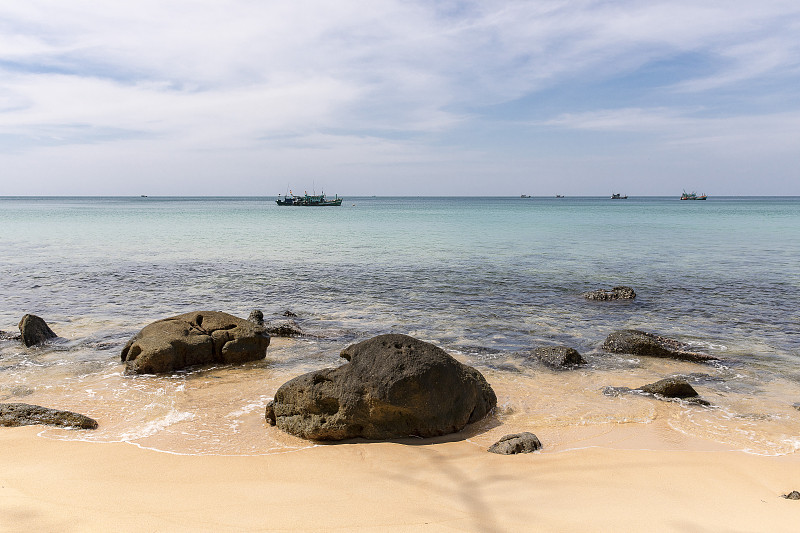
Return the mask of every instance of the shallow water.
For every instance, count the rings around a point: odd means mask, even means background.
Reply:
[[[281,383],[305,371],[340,364],[338,352],[348,344],[382,332],[404,333],[435,343],[482,371],[498,393],[499,406],[493,417],[469,431],[478,444],[511,431],[665,421],[676,431],[756,453],[785,454],[800,448],[800,412],[791,405],[800,401],[800,261],[800,198],[712,198],[705,202],[681,202],[672,197],[614,201],[598,198],[355,198],[334,209],[281,208],[266,198],[0,198],[0,329],[11,331],[27,311],[43,317],[63,339],[42,348],[25,348],[14,340],[0,340],[0,401],[19,401],[75,410],[97,418],[101,427],[95,432],[44,430],[47,437],[129,442],[174,453],[245,454],[276,453],[310,445],[264,425],[264,405]],[[265,361],[234,367],[197,369],[168,376],[123,376],[118,354],[129,337],[152,320],[198,309],[220,310],[245,317],[256,307],[272,320],[291,308],[303,328],[316,336],[292,342],[274,342]],[[677,338],[723,359],[720,364],[704,365],[604,354],[599,347],[610,331],[633,327]],[[715,405],[710,409],[634,396],[604,397],[603,386],[637,386],[679,373],[688,376],[703,397]],[[590,365],[574,372],[556,372],[529,362],[525,356],[533,346],[564,343],[582,352]],[[639,296],[631,302],[592,302],[579,297],[582,291],[621,284],[633,285]]]

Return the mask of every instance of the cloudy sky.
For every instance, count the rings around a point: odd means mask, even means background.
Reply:
[[[675,195],[686,189],[716,195],[777,194],[800,195],[800,3],[796,0],[662,0],[399,1],[139,0],[135,2],[0,0],[0,195],[276,195],[289,187],[349,195],[608,195],[612,190],[634,195]]]

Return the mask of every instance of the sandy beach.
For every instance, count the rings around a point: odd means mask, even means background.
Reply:
[[[800,486],[800,461],[796,455],[769,457],[722,450],[715,444],[685,441],[666,443],[655,425],[624,427],[583,440],[587,448],[512,456],[493,455],[470,440],[393,442],[322,445],[291,452],[260,456],[200,456],[168,454],[121,443],[104,444],[54,440],[38,436],[41,427],[5,428],[0,433],[0,530],[5,531],[468,531],[496,532],[533,530],[548,531],[797,531],[800,503],[780,496]]]

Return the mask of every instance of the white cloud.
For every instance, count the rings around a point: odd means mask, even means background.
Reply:
[[[98,147],[121,158],[147,146],[156,161],[177,175],[199,151],[218,154],[217,165],[205,155],[205,168],[220,168],[232,159],[219,154],[230,153],[254,166],[240,172],[254,174],[269,145],[292,154],[295,166],[310,165],[302,153],[334,165],[359,161],[384,171],[391,162],[419,164],[447,175],[458,159],[456,146],[436,158],[452,132],[479,128],[493,120],[490,106],[583,84],[589,87],[573,103],[563,102],[552,118],[538,123],[563,131],[634,132],[669,150],[690,145],[739,146],[770,138],[772,151],[796,148],[785,134],[796,134],[797,109],[759,114],[735,107],[765,95],[749,89],[750,82],[782,84],[797,82],[800,59],[800,5],[793,1],[637,1],[564,0],[476,2],[411,2],[395,0],[321,2],[305,0],[295,2],[151,0],[130,3],[75,0],[71,2],[30,0],[0,5],[0,154],[11,154],[20,172],[26,172],[22,157],[68,158],[76,173],[96,159],[98,169],[109,163]],[[625,102],[584,112],[593,96],[589,80],[615,80],[656,62],[676,60],[684,53],[703,58],[707,64],[666,83],[657,99],[672,93],[671,100],[635,108]],[[735,91],[740,96],[712,119],[697,112],[720,90]],[[508,157],[484,152],[482,146],[464,146],[462,159]],[[91,147],[78,158],[67,156],[81,144]],[[284,171],[291,171],[292,160],[271,152],[270,158],[285,160]],[[308,139],[325,150],[310,151]]]

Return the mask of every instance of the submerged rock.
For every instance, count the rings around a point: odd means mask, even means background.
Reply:
[[[461,363],[435,345],[400,334],[378,336],[345,348],[340,355],[349,362],[341,366],[308,373],[295,378],[281,386],[266,409],[266,419],[281,430],[304,438],[316,440],[339,440],[360,437],[371,439],[388,439],[412,436],[431,437],[456,432],[484,417],[496,404],[496,396],[491,387],[477,370]]]
[[[522,453],[529,453],[541,449],[543,446],[535,434],[528,432],[512,434],[503,436],[500,440],[488,448],[489,453],[504,454],[508,455]]]
[[[20,340],[22,339],[21,335],[8,332],[0,330],[0,340]]]
[[[268,334],[277,337],[297,337],[305,335],[298,324],[291,320],[281,320],[279,321],[269,322],[265,327]]]
[[[121,359],[126,365],[126,373],[164,373],[195,365],[218,364],[232,364],[263,359],[271,339],[265,329],[249,321],[225,313],[212,311],[198,311],[156,321],[146,326],[130,340],[122,350]]]
[[[0,403],[0,426],[13,427],[38,424],[62,427],[84,429],[96,429],[98,425],[96,421],[84,415],[75,412],[59,410],[40,406],[21,403]]]
[[[637,330],[620,330],[609,335],[601,347],[608,352],[675,359],[696,362],[716,361],[716,357],[703,353],[688,351],[689,345],[678,341]]]
[[[573,368],[577,366],[586,364],[586,362],[577,350],[566,346],[546,346],[544,347],[537,347],[534,351],[534,356],[543,363],[553,368],[564,369]]]
[[[28,347],[41,344],[49,340],[57,337],[44,320],[36,315],[28,314],[23,316],[18,325],[21,335],[23,343]]]
[[[298,315],[290,310],[285,310],[282,315],[285,317],[296,318]]]
[[[582,296],[591,300],[599,300],[604,301],[608,300],[629,299],[635,299],[636,294],[633,288],[626,286],[618,286],[609,290],[607,289],[599,289],[583,293]]]
[[[626,393],[637,393],[652,396],[658,399],[678,399],[699,405],[707,406],[711,404],[700,397],[697,391],[685,380],[678,378],[666,378],[650,384],[644,385],[634,389],[626,387],[605,387],[602,393],[608,396],[619,396]]]

